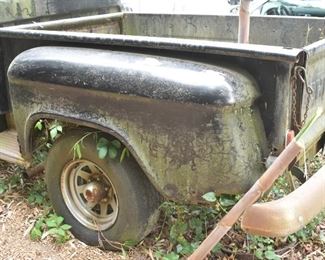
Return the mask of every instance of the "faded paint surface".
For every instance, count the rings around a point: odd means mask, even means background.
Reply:
[[[151,181],[164,197],[175,200],[193,202],[201,199],[201,195],[209,191],[220,193],[238,193],[246,191],[263,171],[262,159],[265,154],[266,139],[258,110],[253,106],[253,102],[259,95],[256,84],[242,71],[187,61],[152,56],[148,61],[148,55],[79,49],[59,48],[51,51],[47,48],[30,50],[19,57],[12,63],[9,74],[14,115],[16,122],[26,122],[16,125],[20,138],[26,135],[30,118],[36,119],[35,114],[50,114],[89,122],[112,130],[129,148]],[[70,61],[58,57],[52,58],[41,53],[55,53],[59,55],[60,51],[66,54]],[[166,75],[163,71],[177,72],[176,68],[184,74]],[[49,65],[46,69],[42,65],[42,59]],[[92,53],[93,61],[86,58],[89,53]],[[28,142],[22,147],[26,155]],[[153,63],[160,64],[157,72]],[[207,79],[210,73],[212,77],[210,83]],[[53,70],[52,65],[58,69]]]
[[[254,42],[268,45],[241,45],[223,42],[167,38],[163,36],[187,38],[232,40],[233,32],[230,25],[236,22],[236,17],[183,16],[122,14],[121,29],[124,34],[133,34],[137,36],[123,35],[91,34],[77,32],[55,31],[54,25],[58,26],[58,22],[1,29],[1,44],[4,49],[6,69],[17,54],[33,47],[44,45],[76,46],[124,51],[130,58],[124,57],[120,60],[107,56],[100,50],[102,62],[92,63],[95,53],[88,50],[78,56],[68,52],[64,59],[58,60],[54,51],[47,52],[42,65],[30,73],[36,63],[28,59],[22,60],[12,66],[20,73],[11,76],[11,93],[17,127],[25,156],[30,152],[29,131],[37,117],[48,116],[62,118],[107,131],[123,140],[135,156],[150,179],[165,196],[174,199],[195,201],[204,192],[214,190],[219,193],[236,193],[245,190],[262,171],[262,160],[265,140],[263,127],[257,110],[261,111],[270,146],[279,150],[283,148],[285,131],[290,127],[292,94],[289,83],[293,66],[301,58],[307,52],[307,67],[312,68],[318,64],[320,69],[307,74],[320,97],[312,101],[320,102],[323,94],[321,86],[322,80],[321,73],[324,43],[320,41],[303,49],[292,49],[270,46],[270,44],[294,47],[304,46],[308,42],[319,40],[324,24],[323,19],[259,17],[252,19]],[[80,24],[72,30],[86,30],[90,22],[102,21],[104,26],[113,22],[106,15],[62,23],[69,26]],[[207,79],[219,74],[219,85],[200,84],[203,91],[197,91],[200,79]],[[146,53],[141,63],[134,63],[133,58],[137,57],[136,52]],[[180,66],[185,74],[175,73],[173,61]],[[160,62],[166,76],[158,75],[162,70],[153,70]],[[260,86],[262,96],[257,101],[259,94],[254,80]],[[318,140],[321,133],[313,133],[312,140]],[[255,79],[251,77],[237,67],[247,70]],[[212,26],[216,28],[211,34],[207,33]],[[150,53],[159,57],[148,59]],[[97,32],[90,26],[88,32]],[[276,29],[269,33],[270,26]],[[162,56],[175,58],[166,60]],[[223,64],[231,64],[229,69]],[[226,27],[226,31],[217,29]],[[73,58],[71,64],[66,63]],[[142,66],[148,68],[141,71]],[[133,20],[138,23],[132,25]]]

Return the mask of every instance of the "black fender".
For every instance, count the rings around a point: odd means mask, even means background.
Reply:
[[[245,191],[263,171],[261,162],[264,154],[266,141],[263,125],[254,103],[260,94],[255,82],[247,73],[234,67],[215,66],[186,60],[141,54],[93,49],[61,47],[40,47],[23,52],[13,60],[8,71],[11,100],[19,138],[22,146],[23,155],[27,157],[31,154],[30,141],[30,129],[37,116],[52,114],[52,118],[67,118],[87,125],[95,125],[112,133],[123,141],[133,154],[152,183],[161,191],[162,195],[170,199],[192,201],[200,200],[202,194],[212,190],[218,193],[237,193]]]

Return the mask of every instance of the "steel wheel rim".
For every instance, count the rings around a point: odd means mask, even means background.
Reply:
[[[65,202],[72,215],[83,225],[88,228],[94,230],[105,230],[111,227],[116,221],[118,213],[118,200],[116,190],[109,178],[99,166],[88,160],[73,160],[66,164],[61,175],[61,191]]]

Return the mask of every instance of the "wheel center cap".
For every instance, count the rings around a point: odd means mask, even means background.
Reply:
[[[87,184],[84,190],[83,194],[85,198],[88,202],[94,203],[98,203],[107,196],[107,191],[106,193],[104,185],[98,182],[92,182],[88,184]]]

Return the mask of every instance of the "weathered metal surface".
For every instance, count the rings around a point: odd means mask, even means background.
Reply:
[[[214,41],[227,21],[237,21],[235,17],[218,18],[207,16],[180,16],[124,14],[120,20],[113,20],[121,25],[120,32],[136,36],[72,32],[66,30],[97,32],[96,27],[102,22],[101,28],[112,23],[112,16],[84,18],[66,22],[54,22],[0,29],[1,47],[4,52],[4,66],[6,71],[11,62],[19,53],[37,46],[74,46],[101,50],[75,50],[58,56],[51,52],[43,53],[39,61],[35,52],[43,49],[32,50],[19,57],[22,67],[18,64],[12,65],[20,68],[12,79],[11,97],[18,131],[25,157],[30,157],[30,145],[29,132],[35,120],[42,117],[57,118],[106,131],[121,139],[133,153],[151,180],[167,198],[196,201],[204,191],[215,190],[219,193],[235,193],[243,191],[255,180],[261,171],[265,137],[265,130],[270,148],[279,151],[283,148],[286,130],[291,127],[292,113],[291,109],[292,95],[290,81],[293,69],[298,64],[304,66],[310,55],[306,58],[306,49],[258,45],[247,45]],[[277,30],[272,34],[262,26],[264,18],[255,17],[252,24],[252,34],[261,42],[290,46],[303,46],[306,42],[317,41],[322,33],[318,29],[325,21],[318,19],[267,18],[286,29],[289,23],[297,25],[292,31],[303,28],[306,37],[293,42],[289,32]],[[207,80],[214,75],[197,73],[202,69],[219,73],[225,84],[208,86]],[[228,89],[242,94],[234,103],[230,102]],[[34,52],[33,64],[20,60]],[[46,77],[38,73],[26,73],[26,69],[32,70],[32,65],[40,72],[45,71]],[[62,70],[57,58],[63,62],[76,61]],[[218,29],[212,33],[203,35],[212,26]],[[257,82],[262,96],[253,91]],[[194,84],[204,84],[203,91]],[[229,31],[223,33],[227,37],[233,34]],[[322,42],[314,49],[323,48]],[[264,130],[260,119],[259,110],[262,116]],[[87,29],[87,24],[96,25]],[[201,37],[208,40],[194,40]],[[51,56],[51,62],[44,61]],[[104,75],[110,71],[109,78]],[[217,90],[224,95],[217,95]],[[247,89],[250,94],[243,94]],[[104,49],[119,52],[108,52]],[[175,23],[175,27],[168,26]]]
[[[145,53],[149,54],[174,57],[179,59],[190,60],[205,62],[209,64],[236,64],[240,67],[244,67],[250,74],[255,76],[261,91],[262,95],[257,103],[261,112],[266,132],[268,136],[273,136],[272,138],[268,137],[273,146],[280,148],[283,142],[283,138],[277,133],[281,133],[281,129],[286,129],[286,126],[282,127],[282,125],[287,123],[289,114],[286,110],[286,103],[281,100],[284,99],[289,99],[290,96],[286,93],[290,90],[288,87],[290,69],[290,65],[280,62],[263,61],[252,59],[244,59],[232,56],[214,55],[199,53],[198,55],[187,52],[171,52],[160,50],[158,51],[154,49],[146,49]],[[53,45],[53,42],[35,40],[11,39],[8,38],[4,40],[4,51],[6,54],[5,61],[7,69],[11,61],[16,55],[25,50],[34,47],[42,45]],[[119,50],[135,52],[138,49],[128,48],[118,49]],[[87,47],[92,46],[87,43],[83,44],[79,42],[79,46]],[[57,45],[67,45],[67,42],[57,42]],[[274,113],[275,109],[279,110],[283,108],[283,110],[279,113]],[[281,99],[278,103],[276,95]],[[277,138],[278,142],[274,143],[275,137]],[[279,126],[280,122],[283,122],[280,128]],[[102,45],[97,47],[105,48]],[[114,47],[110,46],[111,50]],[[276,116],[276,121],[274,118]],[[280,120],[279,118],[284,118]],[[271,132],[276,131],[276,133]]]
[[[33,46],[50,45],[74,45],[87,47],[91,46],[135,52],[143,52],[151,54],[203,61],[212,64],[220,62],[233,63],[245,68],[257,81],[262,93],[262,99],[258,102],[270,145],[277,150],[283,149],[285,130],[290,128],[291,120],[290,107],[291,99],[290,84],[291,71],[295,63],[305,52],[300,49],[296,49],[259,45],[239,45],[231,42],[226,43],[222,42],[155,37],[122,35],[92,34],[75,32],[51,31],[43,29],[60,29],[59,22],[49,22],[4,29],[0,30],[0,36],[17,38],[21,40],[7,39],[3,40],[15,50],[5,51],[11,53],[11,58],[7,58],[7,66],[18,53]],[[232,41],[237,33],[235,24],[237,20],[235,16],[216,17],[212,16],[186,15],[174,16],[168,15],[132,14],[126,13],[120,23],[124,34],[130,34],[154,36],[165,36],[207,39],[227,39]],[[306,43],[317,41],[322,35],[322,30],[324,23],[323,19],[295,18],[252,17],[252,42],[290,46],[302,46]],[[95,23],[97,27],[103,16],[94,16],[90,18],[80,18],[73,21],[73,30],[87,30],[87,24]],[[303,37],[294,39],[290,33],[298,30],[302,31]],[[112,22],[105,17],[102,21],[104,27]],[[278,28],[270,34],[266,27]],[[68,22],[61,22],[67,26],[63,30],[69,30]],[[290,31],[286,31],[288,24],[292,24]],[[28,30],[28,28],[38,28],[42,30]],[[95,31],[92,26],[88,31]],[[211,31],[210,28],[217,28]],[[118,29],[114,29],[116,34]],[[225,32],[224,28],[228,28]]]
[[[45,0],[47,1],[41,0],[33,0],[35,7],[35,12],[38,16],[43,15],[63,14],[70,13],[83,13],[98,9],[102,9],[102,12],[105,12],[111,8],[111,10],[116,12],[120,11],[120,0],[91,0],[93,1],[85,0]]]
[[[3,0],[1,1],[0,2],[0,23],[13,20],[19,20],[35,16],[35,10],[34,1],[32,0]]]
[[[253,79],[240,69],[215,66],[194,62],[148,55],[74,48],[60,48],[49,47],[29,50],[16,58],[10,67],[9,76],[14,115],[17,122],[25,122],[17,125],[17,129],[24,142],[22,148],[25,154],[28,143],[28,121],[31,116],[49,114],[75,119],[108,128],[128,146],[152,182],[165,197],[176,200],[196,201],[201,199],[201,194],[213,190],[219,193],[239,193],[244,191],[256,180],[263,170],[262,159],[265,154],[266,140],[259,112],[253,104],[259,94]]]
[[[301,50],[293,48],[303,46],[310,41],[312,42],[321,38],[323,34],[319,29],[324,28],[324,19],[296,18],[252,17],[251,41],[252,45],[239,45],[235,43],[237,40],[237,29],[238,20],[236,16],[213,16],[191,15],[159,15],[124,13],[121,23],[122,31],[123,35],[114,35],[77,33],[61,31],[59,32],[55,31],[60,29],[60,22],[55,21],[0,29],[0,36],[17,38],[34,39],[44,39],[54,41],[62,41],[91,43],[132,47],[183,50],[202,53],[211,53],[247,57],[266,60],[283,61],[294,61]],[[111,22],[107,18],[117,16],[113,14],[111,15],[93,16],[89,18],[76,18],[71,20],[75,24],[79,23],[82,26],[96,22],[99,25],[101,18],[103,25],[107,25]],[[293,41],[293,33],[295,29],[299,30],[299,35],[303,35],[301,39],[296,37]],[[281,28],[288,28],[290,24],[298,25],[289,31],[284,30]],[[269,33],[269,29],[274,27],[282,30],[275,30]],[[200,40],[218,40],[218,42],[214,41],[197,41]],[[68,22],[65,20],[61,22],[63,26]],[[252,44],[262,44],[268,46],[257,46]],[[27,29],[40,29],[36,31],[31,31]],[[77,25],[73,27],[77,32],[78,30]],[[189,39],[197,39],[196,42]],[[215,31],[210,29],[215,27]],[[308,23],[310,27],[306,26]]]
[[[68,0],[70,1],[62,0],[0,0],[0,23],[18,21],[23,22],[24,19],[32,19],[36,18],[49,16],[56,17],[64,17],[68,15],[77,16],[96,14],[110,12],[117,12],[121,11],[121,4],[119,0],[94,0],[90,1],[84,0]]]
[[[317,42],[306,47],[305,46],[305,51],[308,58],[307,58],[305,66],[307,71],[306,80],[308,86],[312,88],[312,96],[310,101],[312,105],[309,109],[308,114],[308,119],[315,115],[316,111],[319,106],[324,108],[325,100],[325,73],[324,75],[325,69],[325,40]],[[303,120],[303,116],[306,110],[307,96],[306,89],[303,89],[303,95],[301,116],[301,120]]]
[[[41,30],[17,29],[16,28],[0,28],[0,36],[7,38],[30,39],[52,41],[57,42],[61,41],[66,42],[82,43],[103,45],[108,45],[122,47],[129,47],[155,49],[161,50],[184,51],[196,53],[215,54],[258,59],[264,60],[292,62],[296,60],[301,50],[297,49],[288,49],[281,47],[256,45],[252,44],[248,45],[240,45],[236,43],[186,39],[142,36],[122,35],[100,34],[96,34],[76,32],[56,31]]]
[[[30,29],[51,30],[68,31],[89,32],[104,33],[108,34],[117,33],[121,34],[120,23],[122,17],[123,19],[123,12],[115,12],[117,13],[99,15],[93,16],[88,16],[76,18],[71,18],[54,21],[49,21],[40,23],[26,24],[19,25],[14,27],[16,29]],[[114,28],[114,26],[117,30],[113,31],[109,28]]]
[[[123,23],[123,30],[124,34],[148,36],[156,36],[211,40],[231,42],[237,42],[238,34],[238,16],[228,15],[223,16],[201,15],[144,14],[130,14],[126,13]],[[325,28],[325,19],[320,18],[300,17],[281,17],[259,16],[252,16],[250,20],[250,43],[257,44],[267,45],[265,52],[267,52],[269,46],[283,46],[287,48],[288,53],[290,53],[290,48],[300,48],[324,38]],[[259,52],[260,48],[255,50]]]
[[[248,233],[256,235],[279,237],[287,236],[301,229],[322,211],[325,207],[325,165],[315,174],[308,181],[293,192],[281,199],[265,203],[255,204],[248,208],[244,214],[241,224],[242,228]]]

